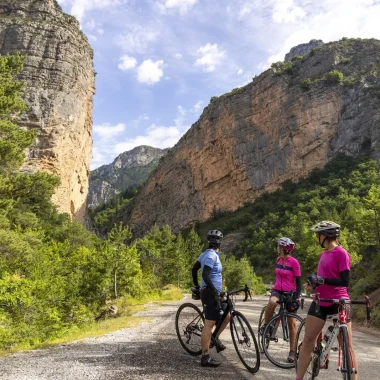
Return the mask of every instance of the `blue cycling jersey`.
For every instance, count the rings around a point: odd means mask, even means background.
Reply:
[[[221,292],[222,290],[222,265],[219,257],[219,253],[212,249],[208,249],[199,256],[198,260],[201,265],[201,274],[205,265],[212,268],[210,275],[210,279],[217,290]],[[206,284],[202,278],[202,286],[206,286]]]

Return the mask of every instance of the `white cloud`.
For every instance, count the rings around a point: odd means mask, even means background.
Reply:
[[[199,114],[203,106],[204,102],[202,101],[198,101],[193,107],[192,109],[194,113]]]
[[[237,73],[239,75],[241,75],[243,73],[243,69],[239,69]]]
[[[133,25],[128,27],[127,31],[123,34],[116,37],[116,44],[120,46],[125,52],[134,53],[138,53],[142,54],[146,53],[148,48],[151,43],[156,41],[158,37],[158,33],[152,29],[138,25]]]
[[[87,12],[92,10],[106,8],[111,7],[115,7],[126,2],[128,0],[59,0],[60,5],[71,5],[71,9],[70,13],[77,18],[80,23],[83,19],[86,13]]]
[[[137,72],[137,80],[142,83],[151,84],[149,85],[156,83],[160,81],[163,75],[163,71],[164,61],[160,60],[155,62],[149,59],[150,60],[146,60],[138,67]]]
[[[97,41],[97,37],[95,35],[89,34],[88,35],[88,39],[91,41],[96,42]]]
[[[118,66],[118,67],[120,70],[125,71],[135,68],[137,64],[137,60],[133,57],[127,56],[129,55],[125,55],[120,58],[120,62],[121,61]]]
[[[306,11],[301,7],[297,6],[293,0],[276,0],[274,4],[273,9],[272,18],[275,23],[293,23],[298,21],[306,16]]]
[[[104,34],[104,30],[100,28],[100,29],[97,30],[97,31],[99,35],[103,35]]]
[[[208,72],[213,72],[216,68],[222,61],[225,56],[225,51],[219,49],[217,44],[211,44],[209,43],[204,46],[198,49],[197,55],[201,57],[196,60],[195,65],[201,67],[203,71]]]
[[[108,123],[104,123],[100,125],[94,125],[93,128],[93,132],[101,138],[105,140],[108,140],[113,138],[121,134],[125,131],[126,125],[122,123],[115,125],[114,126]]]
[[[175,56],[176,59],[180,59],[184,56],[182,54],[178,53],[176,53]]]
[[[175,10],[179,10],[180,14],[185,14],[196,4],[197,4],[198,0],[161,0],[161,2],[157,2],[156,4],[161,12],[164,12],[171,9]]]
[[[88,30],[92,30],[96,28],[96,24],[95,20],[91,19],[93,20],[91,20],[86,23],[86,27]]]

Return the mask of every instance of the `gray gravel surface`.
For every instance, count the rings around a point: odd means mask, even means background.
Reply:
[[[199,364],[199,357],[193,357],[186,353],[180,345],[175,332],[174,319],[177,308],[182,302],[189,301],[189,296],[181,301],[164,303],[160,305],[152,304],[140,315],[153,318],[148,322],[143,322],[139,327],[124,329],[96,338],[89,338],[82,342],[63,345],[48,349],[19,353],[0,358],[0,380],[72,380],[87,379],[91,380],[154,379],[224,379],[243,380],[253,377],[241,365],[234,350],[228,330],[221,335],[228,348],[220,356],[212,349],[212,355],[224,361],[217,369],[202,368]],[[359,359],[361,373],[360,380],[379,379],[380,336],[355,330],[355,346]],[[284,379],[295,380],[295,370],[282,370],[275,367],[263,357],[259,372],[254,377],[258,379]],[[256,331],[260,311],[267,299],[263,297],[256,297],[246,303],[237,302],[236,308],[245,314]],[[336,370],[336,362],[333,357],[331,369],[321,372],[317,379],[341,379],[341,375]]]

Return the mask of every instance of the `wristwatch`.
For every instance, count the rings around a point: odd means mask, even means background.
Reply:
[[[320,285],[324,284],[325,279],[323,278],[325,277],[322,277],[318,276],[317,279],[317,283]]]

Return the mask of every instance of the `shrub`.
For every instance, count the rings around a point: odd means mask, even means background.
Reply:
[[[309,78],[307,78],[302,81],[301,80],[300,87],[306,90],[310,89],[313,81]]]
[[[276,75],[287,74],[292,75],[293,73],[293,62],[283,62],[279,61],[272,64],[271,67],[274,72]]]
[[[344,79],[344,74],[341,72],[337,70],[332,70],[334,71],[330,71],[326,76],[326,81],[331,84],[337,84],[341,83]]]
[[[215,102],[218,98],[218,96],[213,96],[212,98],[211,96],[210,103],[211,103]]]

